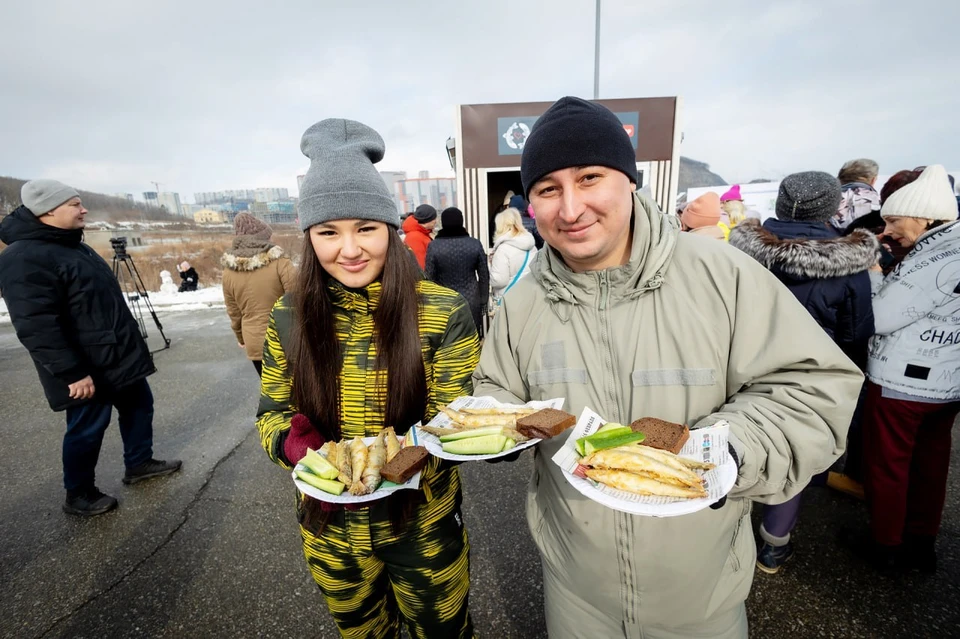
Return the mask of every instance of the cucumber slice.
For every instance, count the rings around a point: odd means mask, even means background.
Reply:
[[[511,438],[507,438],[503,448],[501,452],[505,452],[510,450],[516,447],[516,441]]]
[[[450,434],[444,435],[439,437],[441,442],[447,442],[476,437],[480,437],[490,435],[503,435],[503,428],[499,426],[490,426],[481,428],[469,429]]]
[[[601,433],[616,429],[620,429],[625,428],[624,425],[618,423],[612,422],[608,422],[599,428],[595,434]]]
[[[445,452],[462,455],[470,455],[493,454],[501,452],[506,442],[506,437],[502,435],[488,435],[484,436],[467,438],[443,443],[442,448]]]
[[[588,438],[584,446],[585,454],[588,455],[596,451],[608,449],[643,441],[644,437],[643,433],[635,433],[631,432],[617,437],[614,437],[601,440],[593,440]]]
[[[616,424],[614,428],[608,428],[605,432],[603,429],[591,435],[580,438],[576,441],[576,447],[581,456],[587,454],[585,447],[585,443],[589,441],[595,444],[605,441],[609,439],[623,436],[634,432],[628,427]],[[610,425],[606,424],[603,428]]]
[[[308,449],[305,457],[298,462],[306,467],[311,473],[325,480],[331,480],[336,478],[339,474],[339,470],[335,467],[324,457],[312,449]]]
[[[336,495],[340,495],[346,488],[344,484],[338,481],[324,479],[305,471],[297,470],[296,473],[299,479],[310,485],[323,491],[329,493]]]
[[[575,441],[575,445],[578,453],[581,457],[585,455],[585,444],[586,438],[580,438]]]

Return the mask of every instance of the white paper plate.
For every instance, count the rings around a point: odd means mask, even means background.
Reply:
[[[580,457],[575,448],[576,439],[596,432],[605,422],[590,409],[584,409],[583,413],[563,446],[552,459],[561,469],[566,480],[580,493],[590,499],[613,509],[637,515],[659,517],[669,517],[690,514],[705,509],[731,491],[738,477],[738,467],[726,448],[729,426],[725,421],[708,428],[691,430],[689,439],[679,454],[684,457],[717,464],[716,468],[702,474],[709,497],[690,499],[644,496],[612,488],[576,474],[577,461]]]
[[[528,440],[507,451],[499,453],[482,455],[463,455],[446,452],[442,449],[442,444],[437,436],[417,428],[416,435],[422,445],[426,447],[430,453],[438,458],[461,462],[470,461],[477,461],[500,458],[533,447],[542,440],[538,438]],[[491,397],[472,397],[466,396],[457,399],[449,405],[452,409],[500,407],[508,406]],[[549,400],[528,402],[522,406],[538,409],[549,408],[561,409],[565,400],[560,398]],[[450,427],[451,419],[442,411],[427,424],[432,427],[445,428]]]
[[[398,485],[384,480],[378,488],[370,494],[359,496],[350,495],[347,489],[340,495],[334,495],[314,487],[298,478],[295,472],[291,472],[294,482],[299,490],[304,494],[323,502],[339,504],[356,504],[380,500],[399,490],[410,489],[418,489],[421,475],[419,471],[406,482]],[[369,446],[377,437],[364,437],[363,442]],[[301,464],[297,464],[294,470],[304,468]]]

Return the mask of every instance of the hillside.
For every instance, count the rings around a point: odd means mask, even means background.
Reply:
[[[694,187],[715,186],[721,186],[728,183],[722,177],[710,171],[707,163],[702,162],[681,156],[680,161],[678,189],[678,193],[684,193],[690,188]]]
[[[131,202],[125,199],[92,192],[80,191],[81,197],[85,206],[90,212],[89,216],[91,221],[104,221],[111,222],[148,220],[153,221],[178,222],[192,224],[192,220],[188,220],[182,217],[169,214],[164,210],[139,203]],[[26,180],[0,176],[0,215],[6,215],[21,204],[20,197],[20,190]]]

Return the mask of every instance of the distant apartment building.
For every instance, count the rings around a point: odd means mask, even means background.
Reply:
[[[243,189],[237,190],[228,190],[212,192],[198,192],[193,194],[195,202],[200,205],[221,204],[233,201],[254,201],[256,198],[256,190]]]
[[[398,210],[402,214],[404,211],[396,190],[396,184],[401,181],[407,178],[406,172],[400,171],[380,171],[379,173],[384,180]]]
[[[169,213],[173,215],[181,215],[181,204],[179,194],[174,192],[160,192],[158,194],[157,201],[160,207],[164,208]]]
[[[289,198],[288,189],[282,188],[257,188],[255,191],[255,195],[254,200],[257,202],[263,202],[263,203],[287,199]]]
[[[227,222],[227,215],[222,212],[209,209],[201,209],[193,214],[194,221],[199,224],[221,224]]]
[[[424,180],[425,179],[429,179],[429,171],[425,170],[421,170],[418,175],[418,179]]]
[[[267,202],[268,212],[275,212],[296,213],[295,203],[289,199],[285,201],[275,201]]]
[[[158,197],[157,192],[142,192],[143,198],[147,206],[159,208]]]
[[[134,195],[131,193],[114,193],[113,195],[114,197],[126,200],[130,202],[134,202]]]
[[[250,205],[250,213],[262,221],[269,224],[292,224],[296,222],[297,216],[296,205],[294,201],[288,200],[265,202],[255,202]]]
[[[394,185],[395,193],[399,203],[401,213],[413,211],[422,204],[430,204],[439,211],[457,204],[456,180],[452,178],[419,178],[399,180]]]
[[[198,204],[193,204],[182,202],[181,205],[181,214],[185,217],[193,218],[196,213],[207,208],[202,205]]]

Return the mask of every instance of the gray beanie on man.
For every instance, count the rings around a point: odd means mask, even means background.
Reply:
[[[36,179],[24,183],[21,189],[21,198],[23,205],[38,217],[45,215],[71,199],[75,197],[79,197],[79,193],[73,188],[58,181],[50,179]]]
[[[385,145],[381,136],[373,129],[359,122],[343,119],[326,119],[315,124],[306,130],[301,141],[301,152],[312,161],[300,188],[299,219],[301,231],[317,224],[336,220],[353,219],[380,221],[398,228],[400,224],[398,209],[384,181],[374,166],[384,157]]]
[[[828,173],[817,171],[808,171],[789,175],[781,181],[775,207],[776,217],[781,220],[807,221],[826,222],[837,213],[842,196],[839,180]]]

